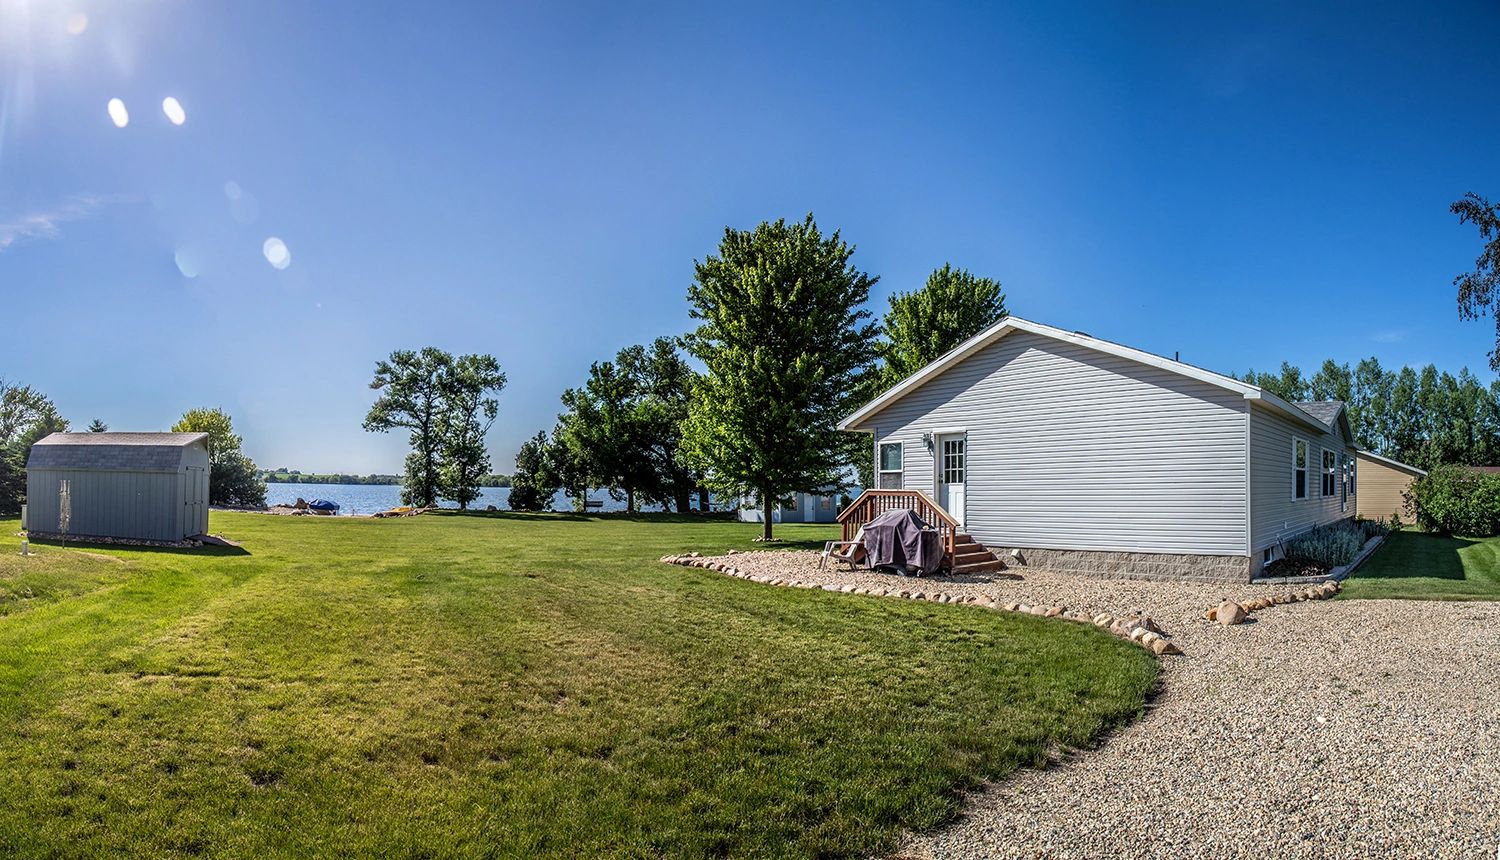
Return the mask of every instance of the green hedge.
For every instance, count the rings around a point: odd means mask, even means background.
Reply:
[[[1422,528],[1434,532],[1474,537],[1487,537],[1500,534],[1500,474],[1480,473],[1462,466],[1444,465],[1415,480],[1404,494],[1408,507]]]

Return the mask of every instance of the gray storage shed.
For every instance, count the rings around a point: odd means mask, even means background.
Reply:
[[[31,448],[27,465],[27,527],[31,532],[57,533],[61,482],[68,481],[71,513],[68,535],[177,542],[207,532],[209,481],[207,433],[78,433],[52,433]]]

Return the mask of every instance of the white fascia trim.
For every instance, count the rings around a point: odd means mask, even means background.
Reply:
[[[1072,332],[1017,317],[1010,316],[961,344],[890,389],[841,421],[838,429],[851,430],[922,384],[976,352],[1014,331],[1024,331],[1124,358],[1213,385],[1242,395],[1247,399],[1262,400],[1275,409],[1297,420],[1325,430],[1329,427],[1291,404],[1257,387],[1231,377],[1077,332]]]
[[[1356,449],[1356,457],[1365,457],[1392,467],[1411,472],[1419,476],[1424,476],[1428,474],[1427,471],[1418,468],[1405,463],[1381,456],[1372,452],[1360,449]]]
[[[1257,388],[1253,394],[1247,394],[1246,399],[1259,401],[1264,405],[1296,421],[1321,432],[1334,432],[1337,428],[1322,422],[1294,405],[1267,391]]]

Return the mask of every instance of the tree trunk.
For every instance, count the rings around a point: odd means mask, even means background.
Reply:
[[[773,519],[776,501],[771,488],[765,486],[762,490],[763,508],[763,528],[762,539],[769,542],[773,540]]]
[[[707,513],[711,511],[710,495],[707,489],[699,487],[698,491],[699,503],[699,512]]]
[[[626,486],[625,491],[627,496],[626,501],[626,514],[634,514],[636,511],[634,490]]]
[[[691,511],[691,505],[690,488],[685,484],[680,484],[674,489],[675,499],[675,505],[678,513],[687,513]]]

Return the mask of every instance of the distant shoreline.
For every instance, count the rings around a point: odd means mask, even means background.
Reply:
[[[377,474],[363,475],[336,473],[309,473],[291,472],[278,470],[273,472],[260,472],[257,477],[269,484],[321,484],[383,486],[400,486],[403,478],[398,475]],[[510,478],[506,475],[490,475],[480,481],[478,485],[482,487],[510,487]]]

